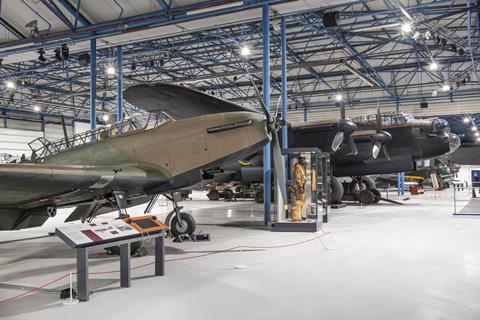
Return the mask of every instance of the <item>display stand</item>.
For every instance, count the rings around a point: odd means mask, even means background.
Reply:
[[[330,161],[329,154],[322,152],[317,148],[290,148],[282,150],[282,154],[286,156],[289,167],[288,172],[288,198],[284,207],[283,201],[277,201],[275,222],[272,223],[272,231],[285,232],[316,232],[321,230],[324,222],[328,222],[328,207],[327,200],[329,199],[330,185]],[[279,184],[284,182],[276,181],[277,189]],[[277,199],[281,198],[279,192],[277,192]]]
[[[81,301],[89,301],[89,276],[88,255],[91,250],[111,247],[116,246],[120,246],[120,287],[127,288],[131,286],[131,262],[130,249],[131,243],[136,242],[142,239],[155,239],[155,276],[163,276],[165,273],[165,248],[164,239],[166,226],[159,222],[155,230],[150,230],[147,234],[136,229],[131,225],[121,220],[115,220],[111,221],[103,221],[94,223],[69,225],[56,228],[56,235],[72,248],[76,250],[77,270],[77,298]],[[153,223],[151,219],[147,223]]]

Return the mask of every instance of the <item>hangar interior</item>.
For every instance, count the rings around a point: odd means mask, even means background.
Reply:
[[[0,318],[24,319],[101,317],[107,319],[157,315],[180,318],[239,318],[428,319],[480,319],[480,255],[478,251],[480,220],[480,108],[480,12],[478,0],[110,0],[1,0],[0,6]]]

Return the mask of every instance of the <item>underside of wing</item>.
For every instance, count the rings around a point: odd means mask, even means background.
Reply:
[[[165,83],[160,83],[152,85],[145,84],[129,87],[124,93],[124,97],[126,101],[136,107],[161,116],[172,119],[177,120],[205,115],[218,113],[244,111],[254,112],[254,110],[213,96],[184,86]]]
[[[0,225],[0,230],[7,230],[41,226],[50,215],[49,208],[89,203],[97,197],[105,195],[115,190],[131,190],[138,193],[146,186],[160,184],[162,179],[152,179],[147,177],[144,171],[136,168],[130,168],[117,169],[98,167],[74,166],[57,166],[38,164],[5,164],[0,166]]]

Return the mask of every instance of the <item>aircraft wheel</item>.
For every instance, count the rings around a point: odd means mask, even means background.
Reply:
[[[234,195],[233,191],[229,189],[225,189],[224,191],[224,195],[226,196],[224,196],[226,200],[230,200],[233,199]]]
[[[374,201],[375,197],[372,191],[367,189],[366,189],[359,191],[358,198],[359,202],[360,202],[367,205],[372,204]]]
[[[211,190],[207,193],[207,197],[210,198],[208,199],[214,201],[219,200],[220,196],[220,194],[217,190],[213,189]]]
[[[373,193],[374,197],[374,199],[373,203],[377,203],[379,202],[381,198],[381,194],[379,190],[375,188],[369,190]]]
[[[194,219],[190,214],[186,213],[181,213],[181,222],[180,224],[178,218],[176,215],[172,218],[170,226],[170,230],[173,236],[177,237],[181,235],[192,235],[195,231],[196,227],[196,223]]]
[[[263,188],[258,189],[255,193],[254,198],[257,203],[263,203],[264,201]]]

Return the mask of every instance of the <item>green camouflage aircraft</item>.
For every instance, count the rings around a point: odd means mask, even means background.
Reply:
[[[27,162],[0,165],[0,231],[40,226],[50,217],[55,215],[58,207],[77,207],[67,220],[89,219],[106,211],[120,210],[136,204],[147,202],[158,194],[168,194],[200,182],[207,169],[221,166],[246,157],[258,151],[272,139],[274,160],[280,156],[275,121],[262,103],[263,114],[241,106],[200,92],[177,86],[171,93],[165,90],[165,86],[140,85],[125,90],[125,99],[134,105],[150,106],[147,111],[173,120],[162,123],[149,121],[142,127],[132,118],[108,127],[104,127],[55,142],[40,139],[31,144],[33,158]],[[193,233],[195,226],[193,218],[189,214],[177,212],[180,217],[174,216],[169,222],[173,233]],[[164,112],[160,106],[169,106],[169,113]],[[40,143],[40,147],[33,146]]]

